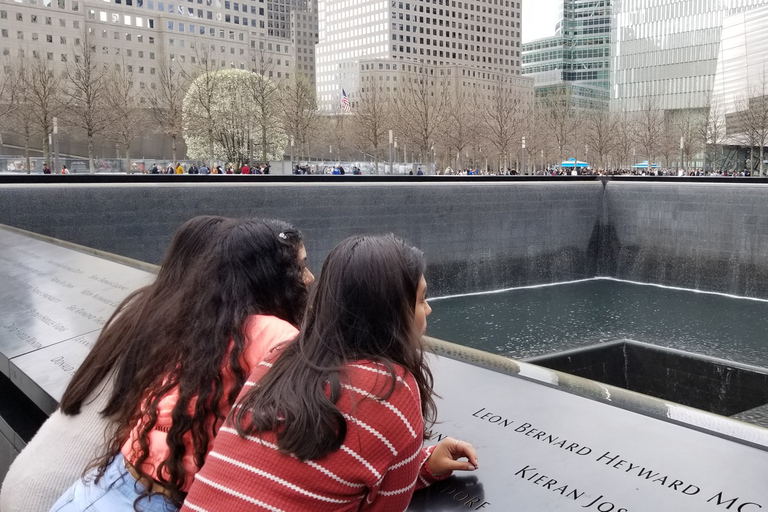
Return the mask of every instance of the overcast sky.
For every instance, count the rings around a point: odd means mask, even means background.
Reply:
[[[522,0],[523,5],[522,41],[524,43],[538,38],[550,36],[554,34],[554,27],[558,20],[558,0]]]

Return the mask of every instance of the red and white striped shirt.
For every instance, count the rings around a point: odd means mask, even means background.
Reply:
[[[434,447],[422,448],[423,421],[419,391],[413,376],[397,366],[398,379],[394,390],[386,400],[380,399],[390,387],[391,376],[384,366],[367,361],[358,361],[349,365],[342,377],[343,390],[337,406],[346,419],[347,435],[341,448],[321,459],[305,461],[278,452],[274,433],[266,432],[260,437],[241,438],[228,420],[220,430],[204,465],[197,475],[181,511],[283,511],[310,510],[314,512],[333,511],[402,511],[406,509],[414,491],[438,479],[429,472],[425,462]],[[271,365],[269,358],[253,371],[248,382],[251,386],[265,374]]]

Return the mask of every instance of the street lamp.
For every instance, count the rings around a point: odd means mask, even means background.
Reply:
[[[294,136],[291,136],[290,142],[291,154],[291,173],[293,173],[294,167]]]
[[[389,129],[389,156],[390,172],[392,173],[394,172],[393,167],[392,148],[393,150],[393,131]]]
[[[526,143],[526,139],[523,135],[522,140],[522,164],[521,166],[526,175],[528,174],[525,163],[525,155]]]
[[[60,172],[59,161],[58,134],[58,128],[57,117],[53,117],[53,140],[54,148],[53,146],[54,154],[54,168],[53,173]]]
[[[431,147],[432,151],[432,173],[430,174],[436,174],[436,151],[434,145]]]
[[[394,145],[395,163],[398,159],[398,145],[396,137],[394,140]],[[393,168],[393,175],[394,173],[394,166]]]

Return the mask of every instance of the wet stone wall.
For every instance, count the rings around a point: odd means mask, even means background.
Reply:
[[[167,179],[159,183],[144,182],[144,177],[123,177],[126,183],[113,183],[103,177],[104,183],[78,183],[82,176],[53,176],[49,183],[0,183],[0,223],[152,263],[159,262],[174,230],[189,217],[202,214],[275,217],[291,221],[305,233],[312,266],[317,270],[330,249],[343,238],[353,234],[395,232],[427,252],[431,295],[443,295],[494,290],[518,286],[551,283],[602,276],[768,299],[768,180],[645,180],[636,178],[590,181],[449,179],[397,180],[306,180],[275,176],[272,182],[257,181],[185,183]]]
[[[174,230],[191,216],[206,214],[243,217],[254,216],[282,218],[294,224],[304,232],[311,265],[317,270],[332,246],[352,234],[393,232],[408,239],[427,253],[430,293],[440,295],[493,290],[508,287],[582,279],[595,276],[598,244],[596,227],[602,210],[603,185],[599,182],[448,182],[435,180],[431,182],[321,183],[137,184],[96,184],[24,185],[0,186],[0,223],[151,263],[159,262]]]
[[[605,195],[598,274],[628,280],[753,297],[768,298],[768,185],[743,180],[728,183],[608,182]]]

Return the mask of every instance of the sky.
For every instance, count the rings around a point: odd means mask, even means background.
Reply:
[[[554,27],[558,20],[558,0],[522,0],[522,43],[543,37],[554,35]]]

